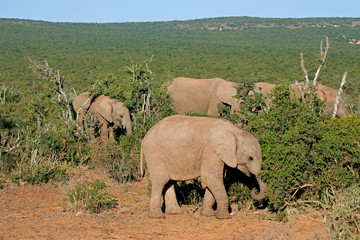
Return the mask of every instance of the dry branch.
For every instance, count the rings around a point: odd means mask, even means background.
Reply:
[[[304,72],[305,76],[305,80],[306,84],[309,84],[309,78],[308,73],[305,67],[304,62],[303,53],[300,53],[301,59],[301,66]],[[300,88],[299,89],[300,91]]]
[[[325,64],[325,62],[327,55],[328,51],[330,48],[329,39],[327,35],[326,38],[326,45],[325,52],[323,52],[322,43],[321,41],[321,48],[320,55],[321,59],[320,64],[314,77],[313,81],[313,85],[316,86],[318,77],[319,77],[320,71]]]
[[[341,84],[339,89],[338,92],[336,99],[336,104],[335,102],[334,109],[332,115],[332,117],[335,117],[337,113],[338,107],[340,102],[340,98],[342,93],[344,84],[345,84],[348,72],[345,72],[343,76]]]
[[[53,85],[53,89],[52,90],[56,92],[57,101],[58,101],[60,106],[62,109],[64,117],[71,121],[72,121],[71,106],[70,106],[66,92],[64,90],[64,78],[60,76],[60,72],[59,70],[55,70],[49,67],[47,61],[44,61],[45,65],[41,65],[35,61],[34,61],[28,57],[29,62],[30,61],[34,74],[39,78],[45,80],[49,82]]]
[[[314,77],[312,81],[314,87],[315,86],[316,86],[319,75],[322,68],[325,64],[326,59],[328,51],[330,48],[329,39],[327,35],[326,38],[326,44],[325,53],[323,50],[323,44],[321,40],[320,49],[320,65],[319,65]],[[304,72],[305,76],[305,83],[308,85],[310,82],[308,73],[305,66],[304,61],[303,53],[300,53],[301,61],[301,67]]]

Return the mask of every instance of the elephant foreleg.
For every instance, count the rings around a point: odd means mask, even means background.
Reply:
[[[101,119],[97,122],[99,122],[99,133],[100,137],[104,139],[108,139],[108,134],[109,128],[108,130],[108,125],[107,121],[106,121],[102,119]]]
[[[109,126],[108,130],[108,134],[109,138],[110,139],[114,140],[115,139],[114,136],[114,131],[113,126]]]
[[[169,214],[179,214],[183,213],[183,212],[179,205],[177,201],[174,184],[171,182],[169,182],[165,189],[165,212]]]
[[[230,214],[228,210],[229,205],[228,196],[225,187],[223,183],[223,171],[220,171],[214,174],[210,170],[208,175],[206,170],[205,173],[202,177],[206,185],[215,199],[215,200],[217,204],[217,209],[215,213],[215,216],[220,219],[230,218]],[[211,202],[212,201],[208,195],[207,198],[206,202],[207,201]]]
[[[215,212],[213,208],[215,201],[215,199],[210,191],[206,187],[203,203],[200,213],[200,214],[204,216],[214,216],[215,214]]]

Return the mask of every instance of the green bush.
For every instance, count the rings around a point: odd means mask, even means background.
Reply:
[[[359,172],[359,166],[360,152],[359,148],[360,136],[360,120],[353,116],[349,116],[339,119],[327,119],[319,113],[318,109],[308,104],[301,103],[298,99],[290,97],[289,87],[276,87],[274,94],[274,107],[254,117],[247,127],[259,140],[262,148],[263,158],[261,177],[268,185],[267,195],[269,207],[277,212],[283,210],[289,205],[321,201],[321,195],[329,189],[339,189],[350,186],[351,183],[360,183]],[[316,106],[322,105],[314,102]]]
[[[250,208],[254,206],[253,204],[253,200],[250,195],[250,190],[247,186],[242,183],[238,182],[235,182],[230,185],[228,192],[229,198],[229,202],[232,203],[236,203],[238,207],[238,209]]]
[[[107,193],[105,192],[106,186],[105,182],[97,179],[91,182],[85,182],[77,183],[72,190],[68,191],[68,199],[71,206],[71,210],[76,211],[83,210],[83,209],[92,213],[96,213],[96,214],[108,209],[114,208],[116,204],[116,200]]]
[[[66,179],[66,169],[71,165],[77,165],[86,163],[89,159],[90,150],[86,145],[85,139],[78,130],[76,122],[70,118],[63,101],[59,103],[57,95],[58,91],[54,90],[52,85],[46,82],[41,86],[46,91],[40,91],[27,99],[19,99],[18,95],[11,91],[7,93],[6,101],[1,102],[0,115],[0,170],[16,182],[25,181],[34,184],[41,182],[47,182],[51,179],[60,180]],[[58,84],[52,83],[55,87]]]

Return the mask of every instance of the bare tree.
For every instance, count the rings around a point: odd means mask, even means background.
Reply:
[[[71,121],[73,120],[71,110],[71,106],[70,106],[66,92],[64,90],[64,79],[65,78],[60,75],[60,71],[49,67],[47,61],[44,61],[45,65],[42,65],[35,61],[34,61],[28,57],[29,62],[30,61],[34,74],[41,79],[45,80],[51,83],[53,87],[52,88],[51,90],[55,92],[57,100],[62,110],[64,118]]]
[[[326,43],[325,52],[323,46],[323,42],[321,39],[320,48],[320,63],[312,81],[312,86],[310,86],[310,81],[308,72],[305,66],[304,61],[303,53],[300,53],[301,63],[301,68],[303,69],[305,81],[305,84],[299,84],[298,81],[295,82],[301,94],[303,101],[305,101],[305,93],[310,93],[311,90],[316,91],[318,86],[318,78],[321,70],[325,64],[326,59],[328,52],[330,48],[330,45],[328,36],[326,36]],[[348,72],[345,72],[336,98],[336,101],[332,115],[334,117],[336,116],[337,110],[340,102],[340,98],[343,91],[343,87],[346,81],[347,73]]]
[[[325,64],[326,59],[328,52],[329,48],[330,50],[330,45],[329,40],[327,35],[326,37],[326,44],[325,53],[323,50],[323,46],[322,41],[321,39],[320,50],[320,65],[319,65],[314,77],[312,81],[313,86],[316,86],[319,75],[322,68]],[[305,83],[307,84],[311,83],[310,82],[307,70],[306,70],[304,62],[303,53],[300,53],[301,59],[301,66],[304,72],[305,76]]]
[[[336,101],[332,115],[332,117],[335,117],[337,113],[338,107],[340,102],[340,98],[342,93],[344,84],[345,84],[348,73],[346,71],[343,76],[341,84],[339,89],[338,92],[336,99]]]

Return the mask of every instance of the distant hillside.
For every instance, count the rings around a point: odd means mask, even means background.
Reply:
[[[29,67],[28,57],[37,61],[48,61],[49,65],[60,70],[67,80],[67,87],[78,89],[86,88],[105,75],[114,73],[121,79],[124,67],[133,64],[143,64],[153,56],[153,61],[150,66],[156,79],[170,79],[181,76],[200,78],[220,77],[228,80],[239,81],[246,79],[256,82],[265,81],[274,83],[291,82],[304,79],[303,72],[300,66],[300,52],[304,53],[305,63],[310,75],[314,75],[318,61],[320,41],[329,36],[331,46],[325,67],[321,72],[319,81],[333,87],[337,87],[344,72],[349,71],[347,87],[359,92],[360,86],[360,45],[356,45],[360,38],[360,18],[314,18],[294,19],[235,17],[226,17],[183,21],[120,23],[60,23],[15,19],[0,19],[0,84],[19,89],[23,92],[37,90],[41,84],[34,76]]]
[[[316,27],[335,27],[348,26],[352,27],[356,26],[360,26],[360,18],[268,18],[246,17],[225,17],[223,18],[214,18],[177,22],[176,26],[183,29],[196,29],[219,30],[242,30],[252,28],[259,28],[278,27],[291,28]]]

